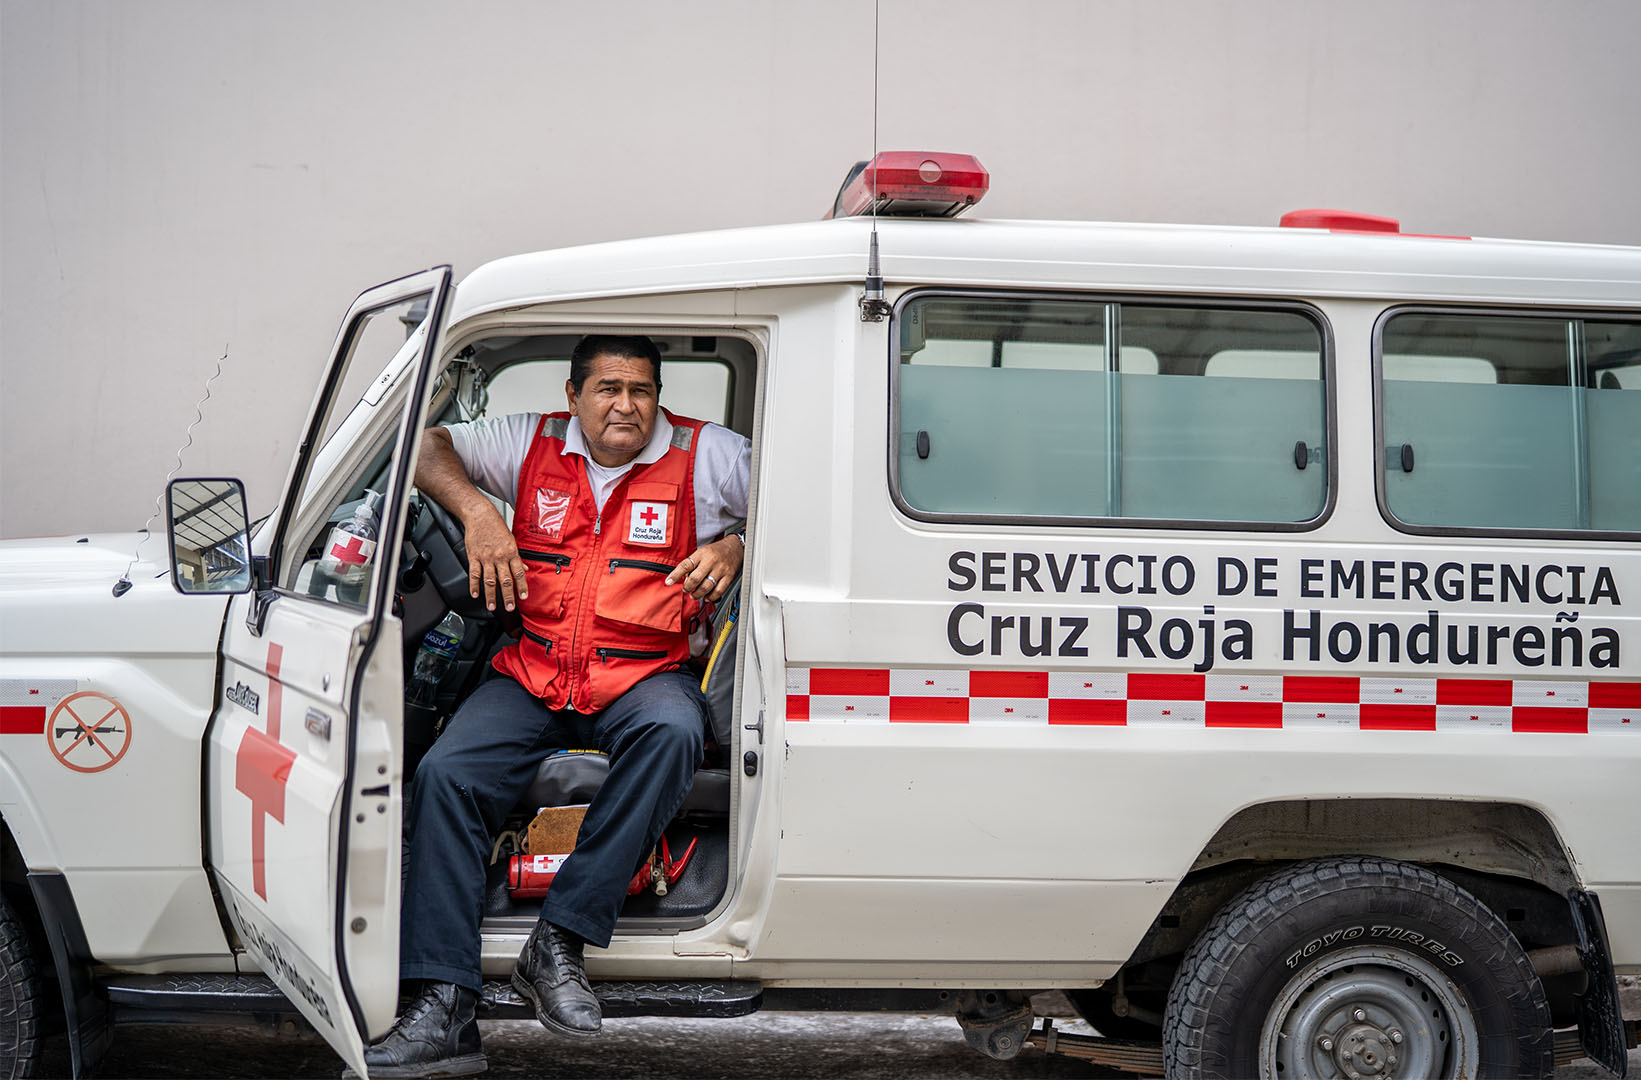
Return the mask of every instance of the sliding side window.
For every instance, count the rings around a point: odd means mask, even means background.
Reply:
[[[910,515],[930,520],[1052,519],[1073,523],[1120,519],[1129,524],[1194,522],[1268,528],[1296,528],[1319,520],[1328,502],[1326,364],[1322,323],[1309,309],[1115,302],[1082,299],[921,294],[903,302],[898,313],[893,478],[898,501]]]
[[[1394,313],[1381,324],[1378,353],[1383,437],[1382,491],[1386,510],[1396,521],[1415,530],[1509,532],[1641,531],[1641,321],[1414,311]]]

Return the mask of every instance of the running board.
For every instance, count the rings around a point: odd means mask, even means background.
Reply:
[[[626,980],[622,981],[593,981],[591,985],[599,1000],[605,1017],[653,1016],[726,1018],[746,1015],[757,1011],[762,1005],[763,984],[756,981],[736,980]],[[533,1006],[506,980],[485,980],[478,1009],[479,1019],[534,1019]]]
[[[100,987],[122,1022],[183,1022],[223,1014],[247,1014],[271,1018],[298,1012],[282,991],[265,975],[202,974],[194,975],[117,975],[103,981]],[[758,981],[732,980],[593,981],[593,985],[606,1017],[658,1016],[728,1018],[754,1013],[762,1005],[763,985]],[[533,1007],[505,980],[486,980],[477,1012],[480,1019],[533,1019]]]
[[[265,975],[222,974],[152,975],[117,974],[101,981],[100,987],[109,1003],[116,1009],[118,1022],[177,1023],[223,1014],[247,1014],[272,1018],[296,1014],[297,1010],[279,988]]]

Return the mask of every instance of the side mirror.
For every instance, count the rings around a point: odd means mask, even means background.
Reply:
[[[173,585],[180,593],[225,595],[249,592],[253,584],[249,540],[248,518],[243,487],[237,479],[182,479],[172,481],[167,488],[168,533],[170,541]]]

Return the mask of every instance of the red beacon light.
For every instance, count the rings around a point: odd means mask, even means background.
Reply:
[[[1333,231],[1342,231],[1398,234],[1400,230],[1399,221],[1393,218],[1345,210],[1316,208],[1296,210],[1283,214],[1280,220],[1280,227],[1326,229]]]
[[[1312,208],[1291,211],[1282,215],[1279,223],[1281,227],[1296,228],[1324,229],[1337,233],[1358,233],[1383,234],[1434,239],[1469,240],[1468,236],[1442,234],[1405,234],[1400,231],[1399,221],[1393,218],[1351,211],[1335,209]]]
[[[914,151],[883,151],[869,161],[858,162],[846,177],[826,218],[876,215],[903,217],[954,217],[978,202],[989,188],[989,174],[973,155]]]

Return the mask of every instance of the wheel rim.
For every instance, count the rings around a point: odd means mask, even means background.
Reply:
[[[1261,1076],[1270,1080],[1376,1080],[1421,1077],[1455,1078],[1474,1074],[1479,1045],[1476,1022],[1458,987],[1439,969],[1421,957],[1370,946],[1357,946],[1318,959],[1298,971],[1277,995],[1260,1034],[1259,1057]]]

